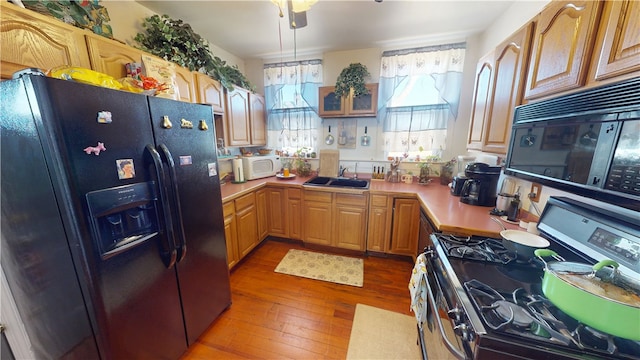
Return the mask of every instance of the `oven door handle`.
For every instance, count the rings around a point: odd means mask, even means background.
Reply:
[[[441,320],[438,312],[438,308],[432,291],[429,282],[428,277],[425,276],[426,286],[428,292],[427,296],[429,304],[433,310],[433,316],[436,320],[439,330],[444,342],[446,347],[453,353],[453,355],[459,359],[464,360],[466,359],[466,355],[454,346],[448,338]]]

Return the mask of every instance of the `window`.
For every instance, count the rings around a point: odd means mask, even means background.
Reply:
[[[447,126],[450,121],[454,121],[457,115],[464,60],[465,43],[384,52],[381,60],[380,95],[381,107],[379,115],[383,122],[383,127],[385,150],[388,156],[402,156],[414,159],[418,156],[423,157],[440,157],[446,145]]]
[[[265,87],[265,99],[267,111],[268,147],[281,150],[291,154],[299,150],[311,151],[317,149],[317,144],[321,119],[317,116],[318,102],[318,89],[322,82],[322,65],[320,60],[310,60],[271,64],[266,64],[264,69]]]

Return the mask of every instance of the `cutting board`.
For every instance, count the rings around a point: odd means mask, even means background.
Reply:
[[[337,177],[339,169],[339,150],[320,150],[319,155],[320,155],[319,162],[319,171],[318,175],[328,177]]]

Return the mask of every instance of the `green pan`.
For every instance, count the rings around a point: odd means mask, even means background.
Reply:
[[[559,261],[546,262],[542,284],[543,293],[555,306],[576,320],[597,330],[619,337],[636,341],[640,341],[640,297],[636,294],[630,293],[614,284],[595,278],[596,272],[607,265],[617,268],[618,264],[611,260],[604,260],[592,266],[584,264],[563,262]],[[547,249],[536,249],[534,254],[544,261],[543,257],[550,256],[559,259],[558,255],[554,251]],[[601,288],[595,284],[605,284],[607,287]]]

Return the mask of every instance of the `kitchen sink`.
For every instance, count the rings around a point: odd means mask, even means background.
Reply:
[[[327,177],[317,176],[305,182],[303,185],[308,185],[330,187],[342,187],[364,189],[369,189],[369,181],[367,180],[356,179],[337,177]]]

